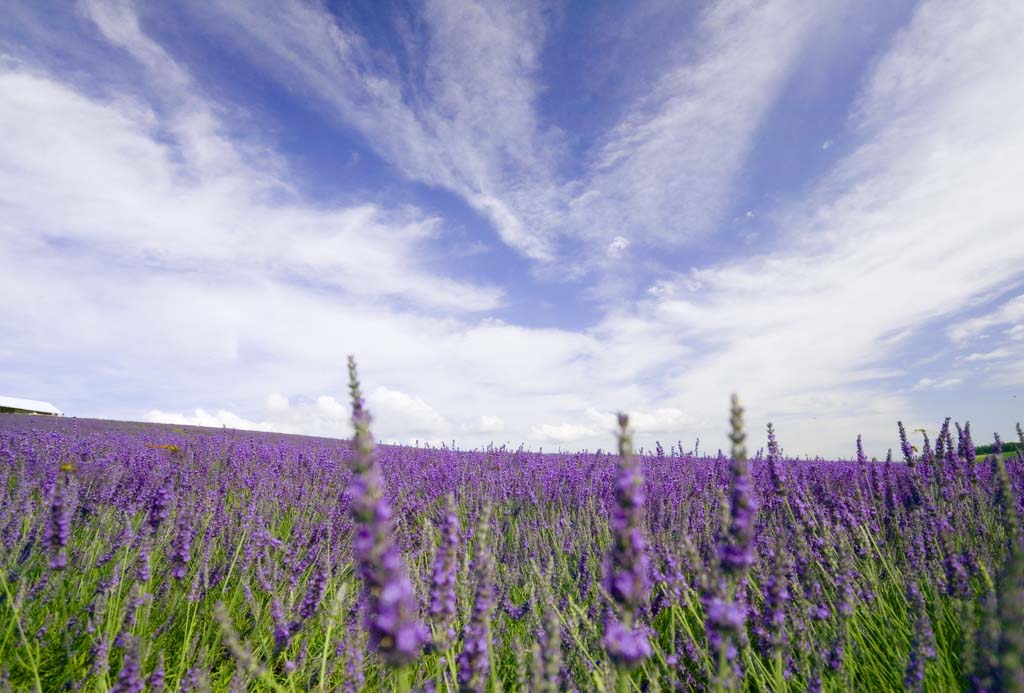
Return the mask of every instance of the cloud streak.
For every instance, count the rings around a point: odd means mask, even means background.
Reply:
[[[582,326],[538,327],[529,314],[540,302],[520,276],[505,277],[490,267],[454,274],[446,212],[369,202],[338,206],[307,198],[291,181],[292,161],[251,125],[239,125],[124,5],[86,5],[103,50],[131,56],[137,71],[101,86],[20,54],[0,64],[0,228],[0,382],[22,393],[44,392],[65,410],[347,436],[342,356],[355,352],[370,390],[377,434],[385,438],[609,448],[615,410],[632,411],[640,444],[700,436],[708,450],[723,444],[729,391],[741,393],[755,438],[771,417],[790,452],[846,453],[858,432],[881,455],[896,419],[941,418],[931,405],[940,390],[969,394],[997,379],[1020,381],[1020,274],[1024,209],[1014,182],[1024,178],[1024,96],[1012,89],[1024,51],[1023,11],[998,3],[929,0],[870,64],[845,131],[836,134],[830,167],[795,197],[756,208],[761,241],[681,272],[666,271],[663,256],[705,234],[727,235],[719,222],[735,198],[751,148],[802,51],[815,16],[800,2],[714,4],[668,55],[650,93],[623,104],[622,117],[591,141],[576,142],[541,117],[542,64],[549,24],[538,12],[474,3],[428,2],[387,47],[314,4],[283,2],[265,16],[246,4],[219,3],[212,11],[251,59],[305,98],[312,94],[340,128],[355,129],[401,177],[454,192],[490,220],[508,247],[561,275],[537,274],[542,290],[573,276],[566,304],[603,290],[599,315]],[[638,298],[596,280],[620,275],[648,289]],[[499,313],[519,300],[521,320]]]

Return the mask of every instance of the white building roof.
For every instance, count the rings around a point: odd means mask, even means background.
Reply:
[[[0,395],[0,407],[10,408],[55,415],[60,415],[64,413],[52,404],[48,402],[18,398]]]

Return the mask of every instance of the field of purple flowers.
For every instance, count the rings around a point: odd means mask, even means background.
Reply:
[[[634,456],[626,417],[621,417],[617,452],[546,455],[502,448],[465,452],[443,448],[375,447],[353,369],[353,441],[4,415],[0,421],[0,689],[49,691],[306,690],[626,691],[655,690],[1024,690],[1024,561],[1020,525],[1024,462],[998,453],[976,463],[970,429],[944,423],[936,440],[908,441],[901,424],[902,453],[876,463],[859,448],[849,462],[786,459],[769,426],[767,447],[747,460],[740,408],[733,401],[731,456],[694,456],[677,447]]]

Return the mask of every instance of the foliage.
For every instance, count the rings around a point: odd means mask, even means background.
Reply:
[[[944,427],[934,451],[896,463],[870,463],[863,451],[852,461],[802,461],[784,458],[772,431],[767,455],[743,461],[740,409],[733,405],[734,456],[698,457],[678,450],[630,456],[628,420],[621,418],[621,453],[542,454],[498,447],[475,451],[385,446],[310,438],[70,420],[0,416],[0,690],[384,690],[431,689],[556,690],[744,689],[749,690],[1015,690],[1021,657],[1024,574],[1019,521],[1024,485],[1024,465],[1008,455],[974,463]],[[368,431],[369,415],[357,409],[357,423]]]

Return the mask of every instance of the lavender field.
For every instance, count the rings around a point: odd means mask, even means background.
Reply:
[[[769,427],[766,447],[746,459],[740,408],[732,405],[732,455],[696,456],[674,445],[651,454],[632,454],[628,419],[621,417],[617,451],[544,455],[503,448],[469,451],[372,445],[371,422],[353,379],[354,439],[344,441],[153,425],[8,415],[0,417],[0,658],[3,690],[78,691],[207,690],[538,690],[864,690],[1024,690],[1024,567],[1019,520],[1024,489],[1024,463],[999,453],[976,462],[970,429],[944,422],[938,440],[905,441],[895,458],[869,459],[858,443],[852,460],[810,461],[787,458]]]

